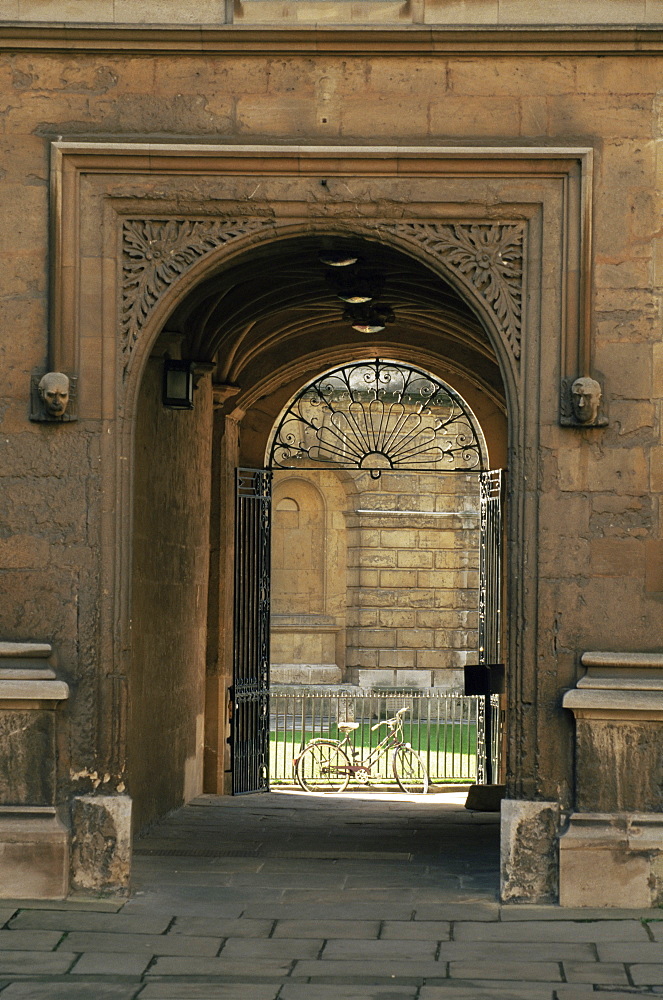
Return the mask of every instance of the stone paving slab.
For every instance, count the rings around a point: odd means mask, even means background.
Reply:
[[[89,897],[77,895],[63,900],[40,900],[22,899],[2,900],[3,909],[10,907],[15,911],[21,909],[75,911],[84,910],[113,913],[118,912],[126,903],[126,899],[104,899],[97,897]]]
[[[343,920],[347,918],[354,920],[382,920],[387,914],[394,919],[409,920],[413,913],[413,905],[398,900],[385,908],[384,902],[368,902],[362,899],[353,901],[351,905],[344,897],[344,902],[340,902],[337,895],[336,900],[322,905],[317,903],[275,903],[267,900],[264,904],[249,902],[244,909],[242,916],[252,918],[267,917],[278,921],[301,920],[308,922],[315,920]]]
[[[58,974],[66,973],[71,967],[78,956],[74,953],[68,952],[30,951],[8,951],[0,953],[0,975],[5,976],[10,975],[12,976]]]
[[[564,921],[573,921],[596,920],[606,921],[615,920],[663,920],[662,910],[656,909],[598,908],[578,908],[547,905],[517,904],[499,906],[499,918],[503,921],[534,921],[538,920],[549,921],[557,920]]]
[[[63,935],[61,931],[57,930],[0,930],[0,950],[25,951],[52,951],[57,946]]]
[[[391,962],[398,960],[410,962],[420,960],[435,960],[438,943],[434,941],[408,940],[402,941],[376,941],[335,939],[327,941],[320,957],[325,961],[363,959],[369,961],[382,958],[387,959]]]
[[[11,984],[0,995],[7,1000],[134,1000],[140,988],[139,984],[79,983],[72,982],[62,983],[45,983],[24,982]]]
[[[657,919],[647,919],[647,925],[655,941],[663,942],[663,914],[661,913]]]
[[[317,919],[313,922],[306,920],[277,920],[272,936],[276,939],[293,937],[330,939],[328,938],[377,939],[380,932],[381,923],[378,919],[374,921]]]
[[[491,962],[478,961],[453,961],[449,963],[449,978],[455,979],[514,980],[524,980],[552,982],[562,981],[560,964],[552,962],[517,962],[504,960]]]
[[[651,942],[647,943],[633,942],[606,942],[597,944],[598,957],[601,962],[651,963],[663,963],[663,943]]]
[[[216,938],[169,935],[158,935],[88,932],[71,932],[62,942],[61,949],[71,952],[128,952],[152,955],[168,955],[215,956],[221,945],[221,939]]]
[[[8,922],[12,918],[16,912],[16,909],[12,907],[0,907],[0,926],[2,926]]]
[[[62,931],[105,931],[117,933],[144,934],[160,934],[166,931],[173,919],[169,913],[134,915],[122,912],[114,914],[85,911],[20,910],[10,922],[10,929],[52,929]]]
[[[246,969],[254,959],[277,959],[290,961],[295,959],[316,958],[323,947],[323,939],[304,939],[284,938],[282,939],[228,939],[221,952],[221,957],[225,959],[244,959]],[[374,942],[361,942],[369,944]]]
[[[596,955],[592,943],[582,942],[576,944],[547,942],[534,945],[528,942],[451,942],[441,942],[437,958],[449,961],[469,961],[474,960],[498,963],[503,960],[508,962],[531,961],[560,962],[564,960],[587,961],[595,961]]]
[[[418,987],[401,985],[393,986],[385,984],[371,986],[328,984],[307,984],[285,983],[279,996],[279,1000],[415,1000]]]
[[[270,919],[222,919],[189,916],[187,917],[177,917],[168,931],[168,935],[176,935],[224,938],[230,937],[239,938],[265,938],[270,936],[275,922]],[[313,936],[324,937],[325,935],[317,931],[317,927],[313,928],[307,922],[306,929],[316,931],[316,935],[300,934],[291,935],[298,937]]]
[[[125,977],[141,977],[146,970],[152,960],[152,956],[141,954],[123,952],[86,953],[82,954],[79,959],[71,970],[72,975],[118,976],[120,974]]]
[[[422,987],[418,996],[418,1000],[552,1000],[556,995],[557,985],[550,983],[520,982],[487,982],[475,981],[471,983],[461,984],[457,982],[450,981],[442,985]],[[603,995],[593,994],[593,1000],[603,1000]]]
[[[417,904],[429,904],[459,902],[463,895],[459,885],[455,880],[447,884],[431,875],[431,888],[401,888],[397,890],[391,889],[366,887],[362,888],[343,887],[339,886],[333,892],[310,889],[283,890],[282,899],[283,903],[315,903],[327,905],[337,901],[342,890],[344,899],[350,904],[366,902],[381,903],[383,916],[386,906],[390,906],[396,896],[403,905],[408,905],[411,913]]]
[[[537,942],[611,942],[640,941],[647,944],[651,940],[645,926],[637,920],[575,922],[558,920],[549,922],[538,921],[524,925],[519,922],[489,924],[459,921],[454,923],[454,940],[459,941],[494,942],[526,941]]]
[[[663,985],[663,963],[657,964],[638,964],[630,966],[630,973],[634,984],[639,985],[656,986]]]
[[[642,993],[636,993],[632,988],[627,991],[611,990],[596,992],[591,987],[571,985],[559,985],[555,991],[555,1000],[636,1000],[636,996],[642,996]]]
[[[458,901],[437,903],[426,903],[419,898],[415,902],[415,907],[414,919],[426,921],[437,920],[446,920],[453,921],[457,920],[486,921],[490,922],[499,920],[500,909],[497,903],[468,901],[463,903]],[[396,914],[389,914],[391,919],[402,919]]]
[[[235,902],[229,902],[225,899],[220,899],[218,893],[214,891],[207,899],[203,893],[179,891],[165,897],[163,893],[150,893],[149,898],[143,894],[128,901],[122,915],[157,917],[165,916],[170,922],[175,914],[179,917],[191,916],[204,918],[208,915],[213,918],[239,919],[247,908],[247,900],[240,899]]]
[[[379,936],[381,940],[405,940],[416,939],[434,941],[446,941],[450,940],[451,923],[447,921],[392,921],[388,920],[383,923]]]
[[[239,977],[252,980],[285,978],[291,970],[292,962],[286,961],[252,959],[248,970],[246,960],[220,957],[214,958],[174,956],[158,956],[147,972],[148,977],[172,976]]]
[[[420,983],[425,979],[447,979],[447,963],[430,960],[425,961],[421,960],[410,961],[386,958],[382,960],[365,960],[359,959],[337,960],[297,961],[291,977],[299,980],[306,978],[329,981],[339,979],[364,984],[368,984],[396,979],[400,982]]]
[[[145,986],[140,994],[140,1000],[275,1000],[281,987],[280,983],[245,983],[217,984],[183,983],[179,984],[169,983],[149,983]]]
[[[590,983],[599,985],[628,986],[629,982],[624,964],[618,963],[576,962],[563,960],[564,978],[571,983]]]

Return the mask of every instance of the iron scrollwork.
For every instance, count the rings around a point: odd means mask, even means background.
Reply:
[[[269,454],[269,468],[335,468],[368,470],[375,479],[384,471],[475,471],[482,470],[484,449],[473,416],[462,399],[453,389],[424,371],[395,362],[376,359],[334,369],[305,387],[286,409],[275,430]]]

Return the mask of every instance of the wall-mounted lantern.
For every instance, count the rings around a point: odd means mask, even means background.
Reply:
[[[163,386],[163,393],[162,397],[163,405],[169,408],[182,409],[193,409],[194,375],[192,362],[188,361],[167,359],[164,363]]]

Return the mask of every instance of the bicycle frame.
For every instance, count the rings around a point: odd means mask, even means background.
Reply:
[[[350,778],[356,778],[358,774],[365,774],[369,777],[372,768],[387,751],[402,746],[410,746],[402,741],[403,720],[402,716],[410,710],[406,706],[397,712],[395,717],[382,721],[371,727],[372,732],[384,725],[390,726],[389,731],[361,762],[357,761],[359,753],[351,738],[351,734],[355,730],[348,730],[342,740],[333,741],[341,748],[350,752],[352,759],[350,763]],[[293,766],[297,764],[299,757],[294,757]]]

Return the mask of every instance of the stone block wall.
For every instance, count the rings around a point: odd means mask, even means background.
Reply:
[[[6,20],[56,21],[113,24],[217,24],[230,23],[251,25],[295,22],[301,24],[390,24],[480,25],[621,24],[660,23],[663,19],[660,0],[585,0],[580,4],[565,0],[425,0],[405,6],[397,0],[363,0],[359,3],[348,0],[294,0],[286,4],[278,0],[238,0],[230,7],[222,0],[143,0],[140,4],[127,0],[79,0],[74,4],[56,0],[45,4],[39,0],[3,0],[2,13]]]
[[[161,404],[162,358],[151,358],[145,373],[137,419],[136,461],[135,528],[132,592],[132,668],[128,684],[129,702],[128,731],[129,792],[134,801],[133,820],[139,830],[168,808],[175,808],[202,791],[207,595],[209,560],[210,431],[212,411],[209,381],[203,380],[196,391],[195,408],[190,411],[166,410]]]
[[[376,481],[366,473],[352,473],[358,493],[348,520],[348,676],[361,685],[462,687],[462,667],[477,654],[479,538],[478,485],[476,477],[462,475],[385,473]]]

